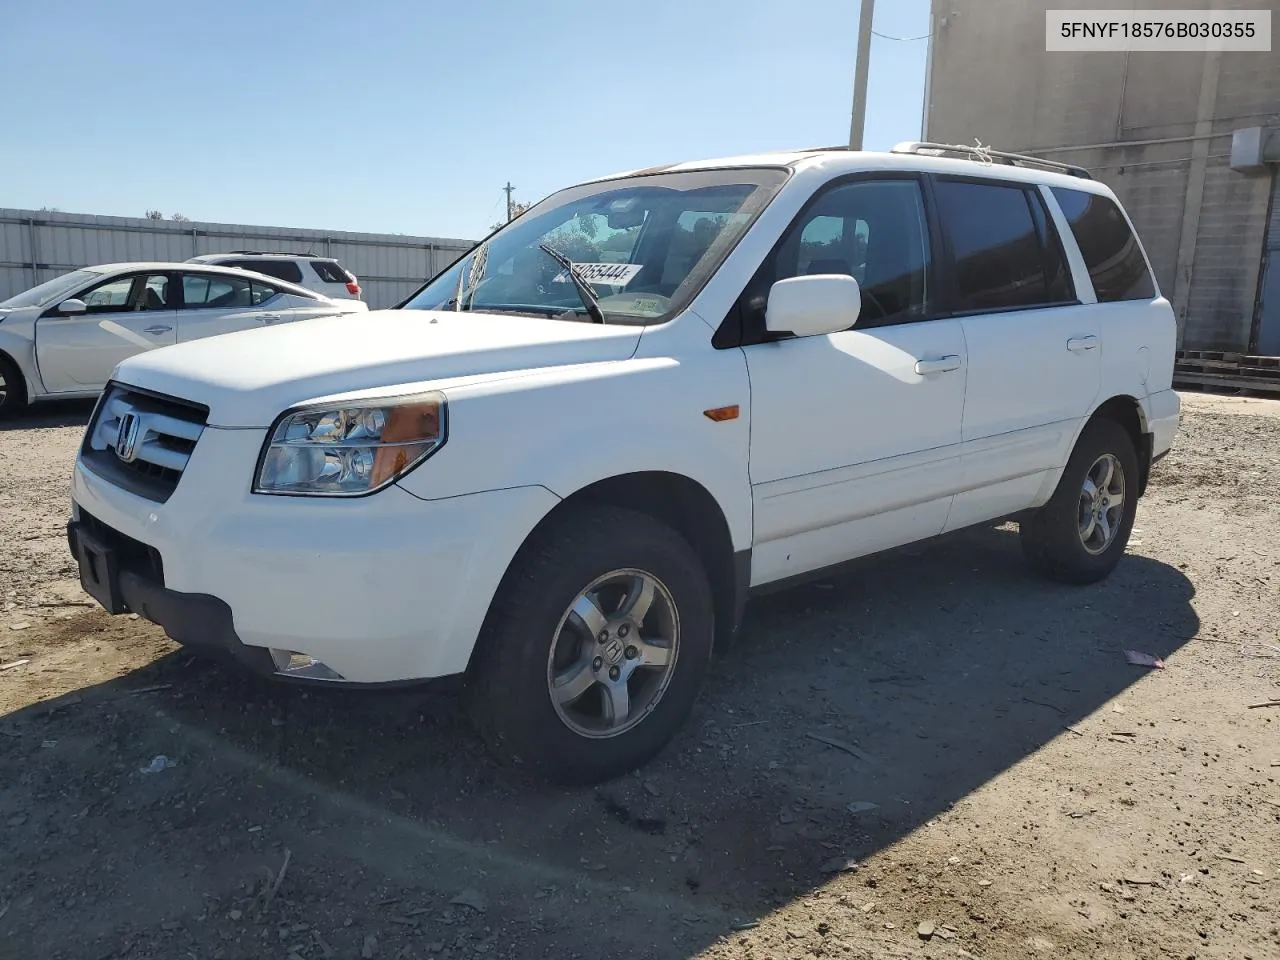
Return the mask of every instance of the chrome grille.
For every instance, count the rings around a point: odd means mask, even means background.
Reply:
[[[207,408],[181,400],[119,385],[111,384],[99,404],[86,435],[81,454],[82,461],[95,472],[131,492],[158,502],[165,502],[176,487],[205,426],[208,414]]]

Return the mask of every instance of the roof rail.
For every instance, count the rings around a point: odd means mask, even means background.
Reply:
[[[1036,167],[1068,174],[1083,179],[1094,179],[1091,173],[1083,167],[1026,155],[994,150],[978,143],[971,145],[946,144],[931,142],[902,142],[891,148],[891,153],[926,155],[950,155],[985,163],[998,163],[1022,167]]]
[[[327,259],[321,255],[309,252],[303,253],[284,251],[233,250],[231,250],[219,255],[285,256],[292,257]]]

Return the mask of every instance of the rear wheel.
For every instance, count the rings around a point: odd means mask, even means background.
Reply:
[[[1034,568],[1052,579],[1079,584],[1095,582],[1110,574],[1125,551],[1135,519],[1139,473],[1137,457],[1130,434],[1113,420],[1091,421],[1082,433],[1051,499],[1021,524],[1021,538],[1025,556]]]
[[[7,356],[0,354],[0,417],[7,417],[22,412],[27,407],[27,397],[25,381],[16,364]]]
[[[500,586],[481,638],[475,667],[472,712],[484,737],[501,757],[526,764],[551,779],[567,783],[592,783],[617,777],[646,762],[665,745],[689,716],[711,653],[714,625],[711,591],[697,554],[675,531],[643,514],[617,508],[591,507],[569,512],[522,551]]]

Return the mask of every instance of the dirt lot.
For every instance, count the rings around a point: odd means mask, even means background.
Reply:
[[[65,547],[66,475],[88,410],[72,406],[0,429],[0,957],[141,958],[872,957],[1280,958],[1280,707],[1249,706],[1280,697],[1280,403],[1188,396],[1183,433],[1142,505],[1129,556],[1106,584],[1078,590],[1045,584],[1024,570],[1011,529],[980,530],[867,561],[845,576],[753,602],[741,647],[718,663],[691,725],[644,773],[594,791],[557,791],[493,766],[461,721],[455,689],[372,695],[278,687],[190,658],[144,622],[103,616],[80,594]],[[1164,671],[1126,665],[1125,648],[1164,657]],[[177,764],[156,774],[139,772],[161,753]]]

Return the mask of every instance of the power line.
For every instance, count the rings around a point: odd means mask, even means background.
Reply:
[[[881,33],[872,29],[871,33],[880,38],[893,41],[902,42],[908,42],[921,40],[930,38],[933,34],[928,34],[915,37],[896,37]]]

